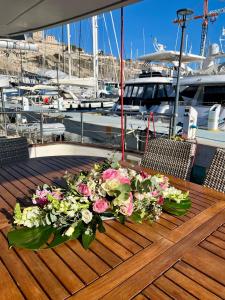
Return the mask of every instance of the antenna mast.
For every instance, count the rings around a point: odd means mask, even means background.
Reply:
[[[207,35],[208,29],[208,0],[204,0],[204,5],[203,18],[202,29],[201,36],[200,53],[201,56],[205,56],[206,44]]]

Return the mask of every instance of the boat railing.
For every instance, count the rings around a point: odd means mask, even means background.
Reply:
[[[27,137],[30,143],[46,143],[58,140],[63,141],[76,142],[88,144],[103,144],[110,147],[119,148],[121,143],[121,129],[120,113],[107,110],[78,111],[64,112],[60,112],[49,110],[43,111],[20,111],[0,112],[1,119],[0,123],[2,127],[1,136],[10,136],[14,135]],[[146,138],[147,129],[149,126],[149,137],[159,136],[171,136],[172,120],[172,115],[168,114],[161,114],[157,113],[152,116],[146,113],[124,112],[124,125],[125,145],[127,150],[143,150]]]

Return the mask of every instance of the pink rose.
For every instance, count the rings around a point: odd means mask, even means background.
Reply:
[[[102,198],[103,199],[100,199],[94,202],[93,206],[93,210],[98,213],[102,213],[106,211],[109,207],[108,201],[106,199]]]
[[[118,170],[114,169],[108,169],[104,171],[102,175],[102,179],[105,181],[107,180],[111,180],[117,177],[118,175]]]
[[[133,212],[133,202],[130,202],[129,205],[125,206],[121,206],[120,209],[120,213],[127,216],[131,216]]]
[[[123,177],[119,177],[119,182],[122,184],[129,184],[130,186],[131,183],[129,178]]]
[[[43,206],[49,202],[47,196],[49,193],[50,195],[50,191],[46,190],[48,189],[45,189],[41,190],[36,190],[36,194],[33,199],[32,202],[35,204],[39,204],[37,205]]]
[[[132,215],[133,211],[133,203],[134,202],[130,201],[127,211],[127,215],[130,216]]]
[[[131,192],[130,194],[130,201],[128,205],[121,206],[120,209],[120,213],[122,213],[124,215],[131,216],[133,212],[133,196]]]
[[[78,186],[78,192],[83,195],[86,196],[91,196],[91,192],[87,185],[83,183],[80,183]]]
[[[62,195],[61,192],[57,191],[53,191],[52,193],[51,191],[51,194],[55,199],[60,200],[62,199]]]
[[[163,205],[164,202],[164,198],[161,196],[160,196],[157,202],[157,204],[162,205]]]
[[[152,192],[152,196],[154,197],[159,195],[157,194],[160,193],[156,190]]]
[[[159,184],[161,189],[164,190],[166,190],[168,188],[168,184],[166,183],[161,183]]]

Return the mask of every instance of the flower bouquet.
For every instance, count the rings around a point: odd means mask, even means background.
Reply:
[[[85,249],[89,248],[91,242],[95,239],[96,231],[105,232],[103,221],[105,217],[112,217],[124,223],[127,217],[138,223],[145,221],[155,222],[159,217],[163,210],[174,215],[181,215],[185,214],[191,205],[188,192],[183,192],[169,185],[169,179],[162,175],[155,175],[153,176],[127,168],[122,168],[119,163],[107,161],[101,164],[97,164],[89,171],[84,171],[76,175],[66,174],[65,177],[67,184],[65,189],[46,185],[38,188],[32,198],[32,205],[27,207],[23,208],[17,203],[14,210],[14,227],[8,234],[8,238],[9,246],[25,248],[35,250],[54,247],[69,240],[79,239]]]

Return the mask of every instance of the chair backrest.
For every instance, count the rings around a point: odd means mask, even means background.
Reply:
[[[23,161],[24,160],[29,158],[28,145],[26,138],[22,137],[17,137],[19,138],[0,138],[0,166],[1,166],[15,162]]]
[[[214,189],[221,192],[225,193],[225,149],[219,148],[218,147],[215,154],[211,164],[209,168],[205,179],[203,185],[210,188]]]
[[[148,145],[141,162],[141,166],[148,168],[177,177],[187,180],[190,176],[193,158],[195,153],[196,144],[188,142],[170,140],[168,139],[159,138],[150,140],[149,141]]]

